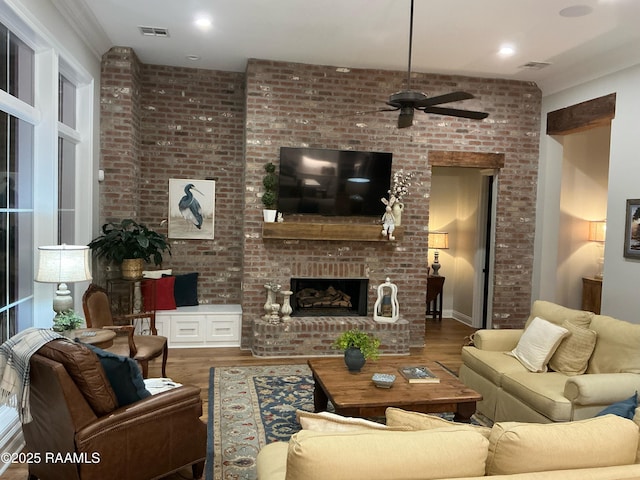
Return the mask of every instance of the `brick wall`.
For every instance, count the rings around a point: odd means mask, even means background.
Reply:
[[[131,217],[166,235],[168,226],[162,221],[168,217],[168,182],[170,178],[212,179],[216,181],[215,239],[211,240],[171,240],[172,256],[164,256],[163,267],[173,269],[175,273],[199,272],[199,298],[202,303],[241,303],[242,225],[240,220],[243,198],[243,147],[244,101],[243,74],[140,64],[131,49],[115,47],[105,54],[102,64],[102,145],[101,168],[105,169],[105,181],[100,184],[101,200],[101,223]]]
[[[539,126],[541,93],[535,85],[522,82],[453,76],[413,74],[412,87],[431,96],[460,89],[473,93],[478,98],[464,103],[465,108],[489,111],[490,117],[482,122],[416,114],[413,128],[395,129],[396,112],[355,115],[357,111],[370,111],[383,106],[389,94],[403,88],[403,72],[352,69],[346,72],[330,67],[250,59],[247,70],[247,96],[246,119],[243,305],[243,338],[247,347],[264,302],[264,282],[275,281],[286,287],[291,276],[332,276],[338,265],[350,265],[350,275],[370,278],[370,306],[375,302],[375,288],[388,276],[398,285],[401,314],[410,324],[410,342],[413,347],[424,343],[424,298],[426,286],[426,227],[428,223],[429,197],[431,173],[428,162],[429,150],[450,150],[476,152],[500,152],[505,154],[505,165],[499,175],[499,194],[497,200],[497,243],[493,308],[494,324],[500,327],[519,326],[529,312],[534,230]],[[261,239],[261,193],[262,165],[269,160],[278,164],[279,146],[303,146],[324,148],[393,151],[393,171],[402,169],[416,174],[410,194],[406,197],[402,223],[406,230],[404,241],[394,244],[343,241],[265,240]],[[342,221],[356,224],[373,221],[369,219],[328,219],[320,217],[319,222]],[[301,221],[297,216],[289,216],[284,221]]]
[[[166,218],[168,178],[216,178],[216,240],[194,240],[172,241],[173,256],[165,259],[164,266],[177,272],[200,271],[200,299],[212,303],[241,303],[243,308],[242,346],[251,348],[255,336],[272,336],[273,327],[260,327],[266,281],[276,281],[287,287],[290,277],[339,275],[370,278],[370,307],[375,302],[375,288],[388,276],[398,285],[401,314],[409,323],[409,344],[416,346],[424,342],[424,296],[426,281],[426,241],[431,173],[428,161],[430,150],[505,153],[505,164],[498,177],[495,275],[494,279],[493,324],[503,328],[522,325],[529,311],[533,249],[541,93],[534,84],[513,81],[440,75],[413,74],[412,87],[432,96],[460,89],[478,96],[461,107],[488,111],[491,117],[480,122],[417,114],[412,129],[395,129],[397,112],[352,115],[382,107],[389,94],[403,88],[404,72],[353,69],[342,73],[334,67],[250,60],[245,74],[139,64],[132,49],[115,47],[103,57],[101,165],[107,175],[100,192],[102,221],[133,217],[167,233],[161,221]],[[394,171],[403,168],[416,174],[403,214],[404,240],[396,244],[388,243],[342,241],[262,240],[261,235],[261,183],[264,162],[278,163],[279,146],[300,146],[394,152]],[[375,223],[375,219],[316,219],[321,222]],[[326,324],[317,330],[333,332]],[[288,215],[286,221],[301,220]]]

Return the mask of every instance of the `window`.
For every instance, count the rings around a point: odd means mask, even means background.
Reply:
[[[79,137],[79,133],[75,131],[76,121],[76,86],[62,74],[59,75],[58,108],[59,135],[58,140],[58,243],[75,244],[75,202],[76,194],[75,190],[76,174],[76,147]]]
[[[4,341],[20,329],[20,324],[32,325],[33,280],[32,278],[34,246],[33,173],[34,124],[0,109],[0,262],[2,262],[0,284],[0,340]],[[33,90],[34,81],[33,74],[34,52],[9,32],[4,26],[0,24],[0,88],[11,95],[31,106],[34,97]]]

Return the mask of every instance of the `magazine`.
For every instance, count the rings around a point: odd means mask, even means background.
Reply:
[[[407,379],[409,383],[439,383],[440,379],[430,370],[424,366],[404,366],[399,368],[399,372]]]

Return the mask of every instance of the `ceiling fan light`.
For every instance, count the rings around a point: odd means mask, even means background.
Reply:
[[[406,128],[412,126],[413,123],[414,111],[413,107],[403,107],[399,115],[398,120],[398,128]]]

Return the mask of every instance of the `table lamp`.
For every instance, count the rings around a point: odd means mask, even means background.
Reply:
[[[64,245],[44,246],[38,247],[40,253],[38,270],[35,281],[46,283],[54,283],[58,284],[55,296],[53,300],[53,310],[58,314],[73,308],[73,299],[66,283],[88,281],[92,279],[89,264],[89,246]]]
[[[448,232],[429,232],[428,237],[428,247],[435,250],[434,253],[434,261],[431,266],[433,271],[432,276],[439,276],[440,263],[439,262],[439,249],[448,249]]]
[[[606,221],[591,221],[589,224],[589,232],[588,241],[597,242],[599,250],[599,257],[597,263],[597,269],[595,277],[601,279],[603,278],[604,256],[604,244],[606,237]]]

